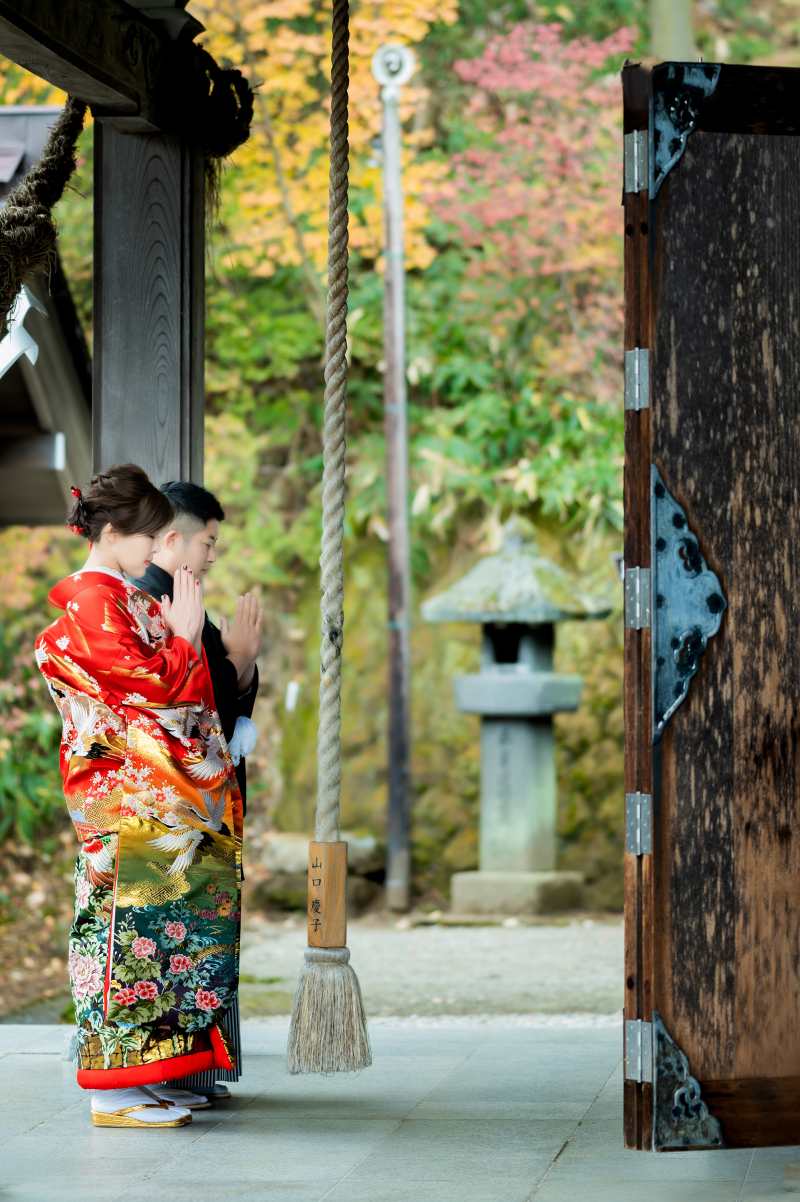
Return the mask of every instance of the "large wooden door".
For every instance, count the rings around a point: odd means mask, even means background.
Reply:
[[[657,1150],[800,1144],[800,71],[701,64],[662,64],[651,72],[633,67],[622,72],[625,104],[626,476],[626,1025],[625,1146]]]

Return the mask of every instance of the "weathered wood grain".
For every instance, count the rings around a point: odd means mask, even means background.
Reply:
[[[702,132],[749,133],[764,135],[800,135],[800,68],[769,68],[736,64],[723,64],[716,89],[701,105],[695,130]]]
[[[308,946],[336,948],[345,946],[347,937],[346,906],[347,859],[347,842],[321,842],[311,841],[309,849],[308,925]]]
[[[730,138],[733,292],[732,364],[735,440],[733,451],[733,568],[730,635],[734,645],[733,761],[735,778],[736,926],[736,1036],[733,1075],[737,1077],[800,1076],[800,943],[797,936],[800,901],[800,746],[800,512],[800,254],[800,140],[787,137],[760,138],[753,135]]]
[[[93,436],[95,469],[120,461],[138,462],[157,484],[174,479],[202,480],[203,440],[204,217],[202,156],[173,135],[129,135],[98,122],[95,126],[95,325]]]
[[[652,457],[671,493],[683,507],[709,567],[716,572],[730,602],[733,575],[732,458],[736,435],[733,419],[731,216],[730,184],[734,166],[728,136],[696,133],[659,193],[652,291],[655,330],[651,356]],[[703,658],[686,700],[673,717],[663,737],[661,781],[654,781],[656,871],[654,951],[656,963],[655,1004],[672,1036],[689,1057],[695,1076],[722,1077],[733,1072],[735,1005],[735,937],[736,869],[734,836],[733,725],[734,668],[730,609]]]
[[[800,1075],[800,949],[796,932],[800,885],[800,833],[798,751],[800,656],[800,416],[800,140],[788,137],[695,132],[660,193],[652,291],[655,331],[651,354],[652,459],[686,514],[708,564],[718,575],[730,607],[663,739],[660,796],[654,833],[657,922],[654,933],[656,973],[654,1005],[702,1081]]]
[[[649,1018],[652,969],[650,958],[651,939],[644,935],[651,921],[650,857],[624,854],[625,921],[625,968],[624,1019]],[[650,792],[649,727],[650,632],[626,629],[624,647],[625,792]],[[649,411],[625,412],[624,523],[624,560],[627,568],[649,565]],[[624,194],[625,318],[624,350],[649,347],[649,219],[647,194],[643,192]],[[651,1087],[626,1081],[624,1097],[624,1141],[627,1148],[647,1147],[652,1101]],[[625,131],[647,128],[649,76],[638,68],[625,68],[622,73]]]
[[[797,1144],[800,1127],[800,1078],[788,1076],[765,1078],[717,1080],[700,1082],[702,1096],[712,1113],[719,1119],[726,1144],[730,1147],[791,1147]]]

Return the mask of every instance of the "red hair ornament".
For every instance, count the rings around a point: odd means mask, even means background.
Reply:
[[[75,486],[71,486],[71,494],[78,502],[78,517],[82,515],[83,508],[82,499],[82,493],[80,489]],[[68,527],[74,534],[78,535],[85,530],[86,526],[71,525]]]

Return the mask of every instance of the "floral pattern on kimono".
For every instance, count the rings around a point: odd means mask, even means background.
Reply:
[[[88,860],[82,855],[77,856],[75,868],[75,911],[69,938],[68,968],[78,1032],[79,1046],[86,1041],[87,1033],[99,1031],[104,1026],[104,982],[113,899],[113,883],[92,885],[88,876]],[[117,835],[107,833],[98,839],[112,857],[116,856]]]
[[[113,572],[84,571],[67,578],[52,590],[49,601],[65,610],[36,640],[36,659],[62,717],[61,765],[66,803],[82,845],[76,869],[76,912],[70,938],[70,975],[77,1018],[86,1039],[99,1032],[105,1045],[131,1041],[137,1029],[199,1032],[216,1024],[230,1004],[237,986],[240,908],[242,806],[234,769],[217,714],[206,664],[189,643],[170,634],[157,603]]]

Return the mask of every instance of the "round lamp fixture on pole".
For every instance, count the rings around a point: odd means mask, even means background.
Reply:
[[[397,87],[401,87],[410,80],[416,68],[415,56],[409,47],[399,44],[386,44],[378,49],[373,56],[371,63],[372,73],[377,82],[384,86],[393,85]]]

